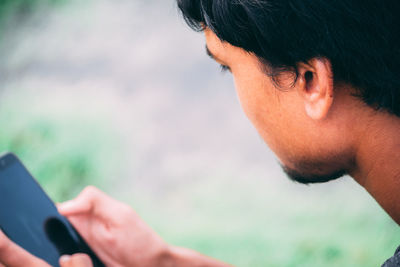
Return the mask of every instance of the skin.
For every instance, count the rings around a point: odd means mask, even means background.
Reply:
[[[208,48],[216,61],[229,67],[234,77],[237,92],[243,108],[247,116],[264,140],[280,159],[282,165],[291,173],[302,175],[301,183],[326,182],[326,177],[337,178],[338,174],[349,174],[374,197],[377,201],[398,224],[400,223],[400,197],[398,193],[400,189],[400,137],[400,118],[383,111],[373,109],[354,96],[356,90],[348,85],[333,82],[330,60],[314,58],[305,64],[299,64],[298,69],[300,76],[292,87],[293,75],[283,72],[279,89],[266,75],[257,58],[243,50],[221,41],[212,31],[205,29],[205,35]]]
[[[298,65],[299,78],[295,80],[291,73],[283,73],[277,78],[279,86],[266,75],[266,69],[254,55],[222,41],[211,31],[206,28],[205,33],[208,52],[217,62],[229,68],[234,77],[237,92],[244,111],[264,140],[276,154],[284,169],[293,180],[303,183],[313,183],[324,182],[338,178],[344,174],[349,174],[372,195],[396,222],[400,223],[400,163],[400,118],[382,111],[376,110],[366,105],[358,98],[354,96],[356,89],[341,83],[334,83],[331,66],[329,59],[317,58]],[[77,198],[59,206],[59,211],[68,218],[89,244],[98,256],[109,266],[229,266],[192,251],[168,245],[142,221],[132,209],[124,204],[112,199],[92,186],[82,192]],[[49,266],[16,246],[0,233],[0,262],[8,266]],[[75,262],[68,258],[70,264],[61,266],[92,266],[81,254]]]
[[[20,267],[24,266],[37,267],[52,267],[42,260],[35,257],[31,255],[27,252],[15,244],[11,241],[0,231],[0,267],[6,266],[7,267]],[[87,255],[81,254],[76,254],[71,256],[67,255],[61,257],[59,262],[61,267],[93,267],[90,259]]]

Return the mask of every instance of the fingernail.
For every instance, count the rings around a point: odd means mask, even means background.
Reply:
[[[70,260],[71,256],[67,255],[64,255],[60,257],[60,262],[66,262]]]

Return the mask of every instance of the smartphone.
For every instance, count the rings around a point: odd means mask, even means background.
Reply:
[[[52,266],[59,267],[59,259],[61,255],[71,255],[77,253],[84,253],[90,256],[95,267],[103,267],[105,266],[93,252],[82,238],[64,216],[60,215],[55,205],[21,162],[13,153],[7,153],[0,156],[0,228],[11,240],[35,256],[44,260]]]

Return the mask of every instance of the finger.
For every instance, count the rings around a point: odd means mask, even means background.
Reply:
[[[64,216],[77,215],[89,213],[92,211],[93,207],[92,208],[93,203],[92,199],[87,196],[86,189],[85,189],[74,199],[58,204],[57,207],[58,211]]]
[[[58,204],[57,207],[59,211],[62,215],[67,216],[83,214],[92,212],[94,208],[94,205],[98,202],[101,197],[103,193],[95,187],[89,186],[84,189],[75,199],[62,203]]]
[[[85,254],[75,254],[71,256],[66,255],[61,257],[60,260],[60,266],[63,267],[92,267],[93,265],[91,260],[89,256]]]
[[[14,243],[0,230],[0,264],[3,264],[4,266],[11,267],[29,266],[34,267],[51,267],[41,259],[35,257]]]
[[[96,216],[101,219],[105,219],[109,222],[113,221],[114,217],[106,216],[112,213],[121,211],[121,209],[130,208],[126,205],[121,203],[113,199],[95,187],[89,186],[82,191],[78,196],[78,197],[74,199],[59,205],[58,208],[60,213],[65,216],[68,217],[83,215],[88,215],[88,214]]]
[[[92,209],[92,207],[90,202],[85,202],[80,199],[76,199],[70,200],[63,203],[57,205],[57,208],[60,214],[67,216],[83,214],[90,213]]]

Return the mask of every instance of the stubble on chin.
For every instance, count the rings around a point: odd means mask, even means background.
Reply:
[[[349,173],[348,170],[352,160],[345,160],[345,157],[331,157],[323,160],[319,160],[305,159],[294,161],[293,167],[291,167],[281,164],[283,170],[292,181],[297,182],[303,184],[311,184],[324,183],[338,179]]]

